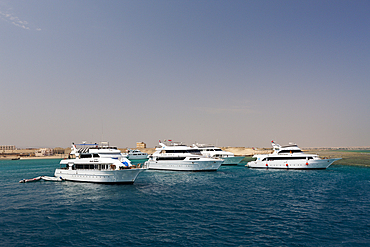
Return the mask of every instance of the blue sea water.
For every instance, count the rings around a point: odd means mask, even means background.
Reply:
[[[16,161],[0,161],[0,246],[30,245],[35,246],[226,246],[370,246],[370,168],[334,165],[326,170],[299,171],[289,170],[257,170],[249,169],[242,165],[221,167],[217,172],[192,173],[184,172],[147,171],[140,174],[133,185],[110,185],[85,183],[40,181],[28,183],[18,183],[22,178],[31,178],[41,175],[53,176],[54,169],[59,167],[59,160],[20,160]]]

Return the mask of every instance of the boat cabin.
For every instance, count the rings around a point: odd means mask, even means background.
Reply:
[[[198,155],[202,155],[199,149],[164,149],[166,150],[162,150],[161,149],[160,154],[187,154]]]

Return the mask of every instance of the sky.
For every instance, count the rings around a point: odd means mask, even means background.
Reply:
[[[123,148],[136,146],[136,142],[145,142],[148,147],[154,147],[161,140],[169,139],[190,144],[194,142],[237,147],[270,147],[271,139],[282,145],[293,142],[302,147],[329,147],[370,146],[370,1],[314,0],[307,1],[283,0],[252,1],[200,0],[175,1],[77,0],[52,1],[46,0],[0,0],[0,145],[14,145],[18,147],[69,147],[71,143],[108,141],[112,145]]]

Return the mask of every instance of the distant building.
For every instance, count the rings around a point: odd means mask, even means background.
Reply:
[[[137,142],[136,144],[136,148],[139,148],[137,149],[142,148],[146,148],[146,143],[142,142]]]
[[[49,148],[41,148],[35,152],[35,155],[36,157],[47,156],[53,155],[53,149]]]
[[[0,150],[5,151],[12,150],[16,150],[16,147],[13,145],[1,145],[0,148]]]

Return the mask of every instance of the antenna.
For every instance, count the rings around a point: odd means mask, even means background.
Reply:
[[[104,127],[104,123],[102,119],[102,127],[101,138],[100,142],[104,141],[103,140]]]

